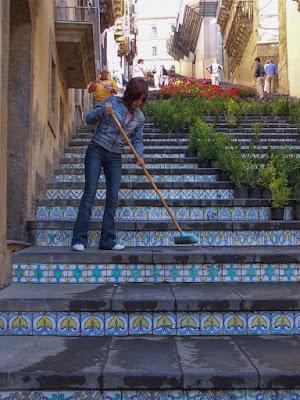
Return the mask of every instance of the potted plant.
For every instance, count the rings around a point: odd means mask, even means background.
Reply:
[[[291,190],[288,186],[287,179],[283,174],[273,180],[270,184],[270,188],[272,192],[271,218],[273,220],[284,220],[284,206],[287,204],[291,194]]]
[[[258,141],[259,141],[261,132],[262,132],[262,123],[260,122],[254,122],[252,125],[252,132],[253,132],[255,136],[255,140]]]
[[[272,198],[272,193],[270,189],[270,186],[271,182],[275,180],[276,172],[274,165],[272,161],[271,161],[264,165],[260,166],[259,170],[258,171],[258,182],[261,188],[261,198],[271,200]]]

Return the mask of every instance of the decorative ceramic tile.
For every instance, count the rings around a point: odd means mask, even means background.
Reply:
[[[164,265],[156,265],[152,264],[154,265],[146,265],[145,271],[146,277],[146,282],[156,283],[165,281],[165,276]]]
[[[299,281],[300,279],[299,271],[300,271],[298,266],[294,264],[283,264],[281,265],[280,266],[280,281],[284,282],[295,281]]]
[[[216,313],[202,312],[204,313],[200,313],[200,334],[203,335],[221,335],[223,332],[223,317],[222,313]]]
[[[8,334],[9,330],[9,313],[1,312],[0,313],[0,336]]]
[[[296,334],[300,334],[300,313],[299,311],[295,311],[294,313],[295,317],[294,321],[295,333]],[[299,394],[300,396],[300,393]]]
[[[129,314],[129,335],[148,335],[152,334],[153,327],[152,324],[153,322],[151,313],[131,313],[133,314]]]
[[[176,314],[172,313],[153,313],[153,334],[156,335],[176,335],[177,331],[177,327]]]
[[[178,313],[177,316],[177,335],[199,335],[200,331],[200,317],[199,313]]]
[[[121,265],[116,264],[116,265],[111,266],[111,268],[107,268],[106,273],[106,282],[112,283],[125,282],[127,281],[127,269],[126,265],[122,264],[124,265],[120,264]]]
[[[243,279],[241,278],[242,274],[242,268],[240,264],[228,264],[223,266],[223,270],[222,275],[223,273],[223,281],[226,282],[239,282]]]
[[[224,328],[224,334],[229,335],[246,335],[248,330],[248,318],[247,313],[243,313],[239,312],[239,313],[228,312],[223,314]]]
[[[78,313],[57,313],[57,334],[61,336],[78,336],[80,331],[80,314]]]
[[[13,313],[9,313],[8,318],[9,323],[8,324],[9,330],[9,334],[12,335],[32,335],[32,315],[29,313],[15,312],[11,312]]]
[[[33,323],[33,335],[51,336],[56,334],[57,330],[56,319],[56,315],[53,313],[49,313],[39,312],[37,313],[33,313],[32,319]]]
[[[128,335],[129,332],[128,315],[124,313],[125,314],[114,314],[109,313],[105,315],[105,334],[109,336],[123,336]]]
[[[294,333],[294,320],[295,316],[293,312],[271,312],[271,334],[290,335]]]
[[[262,281],[270,282],[273,281],[277,281],[277,283],[280,279],[280,266],[278,265],[266,264],[261,266],[261,277]]]
[[[184,274],[183,265],[179,264],[178,265],[174,264],[168,264],[164,266],[165,272],[165,281],[168,282],[183,282],[184,280]]]
[[[270,334],[271,330],[271,316],[270,312],[259,312],[255,313],[249,313],[248,316],[248,334],[253,335],[263,335]]]
[[[81,313],[81,335],[86,336],[101,336],[105,334],[105,320],[104,313]]]
[[[24,391],[16,391],[6,392],[0,391],[0,400],[66,400],[66,398],[60,398],[58,392],[42,391],[36,391],[32,392]]]

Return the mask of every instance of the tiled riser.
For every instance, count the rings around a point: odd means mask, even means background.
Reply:
[[[149,145],[150,146],[144,145],[143,149],[145,150],[143,151],[150,150],[167,150],[165,149],[172,150],[176,150],[180,149],[183,151],[187,150],[187,145],[182,146],[180,145],[162,145],[164,146],[157,145],[153,146]],[[76,149],[86,150],[86,145],[81,146],[77,145],[79,146],[75,146]],[[69,147],[69,151],[70,149],[72,147]]]
[[[7,335],[12,336],[16,335],[59,336],[120,336],[143,335],[185,336],[194,335],[208,336],[223,335],[300,335],[300,311],[244,312],[163,312],[148,312],[132,313],[118,312],[114,313],[108,312],[93,313],[87,312],[76,313],[70,312],[0,312],[0,335]]]
[[[270,209],[266,207],[172,207],[176,217],[179,220],[194,220],[217,221],[266,221],[270,219]],[[169,220],[171,220],[166,210],[162,207],[153,207],[123,206],[117,208],[116,218],[122,220]],[[45,206],[41,206],[37,208],[37,219],[42,220],[75,220],[78,212],[78,207],[73,207],[69,206],[63,207],[59,206],[55,207]],[[91,220],[102,220],[103,216],[104,207],[95,206],[92,210]],[[286,208],[285,217],[286,220],[291,220],[292,216],[292,208]]]
[[[211,246],[215,247],[222,246],[300,246],[300,231],[293,230],[261,231],[252,230],[250,231],[188,231],[194,234],[199,240],[198,245],[206,247]],[[120,243],[123,243],[127,246],[174,246],[174,236],[178,234],[173,231],[142,231],[138,232],[132,231],[118,231],[117,238]],[[70,246],[73,230],[36,229],[36,246]],[[92,247],[97,247],[100,239],[100,231],[90,231],[89,236],[89,241],[88,245]]]
[[[209,390],[196,390],[182,391],[178,390],[148,391],[109,391],[103,392],[90,390],[86,391],[32,391],[30,392],[21,390],[12,392],[0,391],[0,400],[299,400],[300,396],[300,390],[286,389],[284,390],[225,390],[221,391]]]
[[[229,189],[162,189],[161,192],[165,199],[233,199],[233,191]],[[146,189],[120,189],[119,194],[119,199],[159,199],[155,191],[151,189],[150,190]],[[51,199],[81,199],[84,190],[76,189],[48,189],[46,192],[46,198]],[[96,199],[105,199],[106,195],[106,190],[102,189],[98,189],[96,195]]]
[[[249,264],[137,264],[29,264],[13,264],[13,282],[22,283],[83,283],[87,284],[102,283],[127,283],[132,282],[155,283],[170,282],[170,283],[193,282],[264,282],[291,282],[300,281],[300,264],[270,264],[253,263]]]
[[[198,164],[194,163],[186,163],[182,164],[178,163],[150,163],[149,162],[148,167],[159,169],[180,169],[178,168],[185,169],[197,169],[199,168]],[[84,163],[68,164],[63,163],[60,167],[64,169],[69,168],[71,168],[84,169]],[[137,166],[135,162],[131,162],[133,163],[122,163],[122,167],[127,169],[132,168],[136,168]]]
[[[155,158],[184,158],[186,157],[184,153],[172,154],[173,153],[169,154],[160,153],[156,154],[153,154],[152,157]],[[84,158],[85,156],[85,152],[77,153],[66,152],[64,156],[66,158],[71,158],[75,157],[80,158]],[[129,156],[129,154],[126,154],[126,156]]]
[[[186,174],[178,175],[172,175],[154,175],[152,176],[155,182],[216,182],[216,175],[184,175]],[[53,178],[52,182],[85,182],[84,174],[79,175],[58,175],[54,178]],[[121,181],[124,182],[149,182],[146,176],[142,175],[123,175]],[[98,182],[105,182],[105,178],[103,174],[101,174]]]

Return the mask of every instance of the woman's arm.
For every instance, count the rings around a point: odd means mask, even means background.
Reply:
[[[102,103],[98,103],[96,107],[92,110],[86,114],[85,122],[89,125],[93,125],[99,121],[102,118],[105,104],[107,103],[103,102],[100,102]]]
[[[131,141],[135,149],[141,158],[143,158],[143,137],[144,121],[142,121],[135,130],[134,134]]]

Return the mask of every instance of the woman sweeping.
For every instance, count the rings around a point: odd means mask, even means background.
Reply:
[[[78,213],[73,233],[72,244],[73,249],[77,251],[84,251],[87,246],[88,240],[88,233],[91,210],[97,190],[99,178],[102,168],[106,179],[106,200],[99,245],[99,249],[112,250],[123,250],[124,246],[117,242],[116,235],[115,217],[118,200],[118,193],[120,188],[122,169],[122,162],[121,155],[123,151],[124,144],[124,140],[111,116],[112,110],[124,128],[139,156],[138,163],[144,166],[143,153],[143,130],[145,118],[141,110],[147,98],[148,92],[148,86],[143,78],[132,78],[127,85],[123,98],[113,96],[99,104],[90,112],[86,116],[86,123],[92,125],[98,122],[96,132],[91,141],[87,149],[85,159],[85,186]]]

